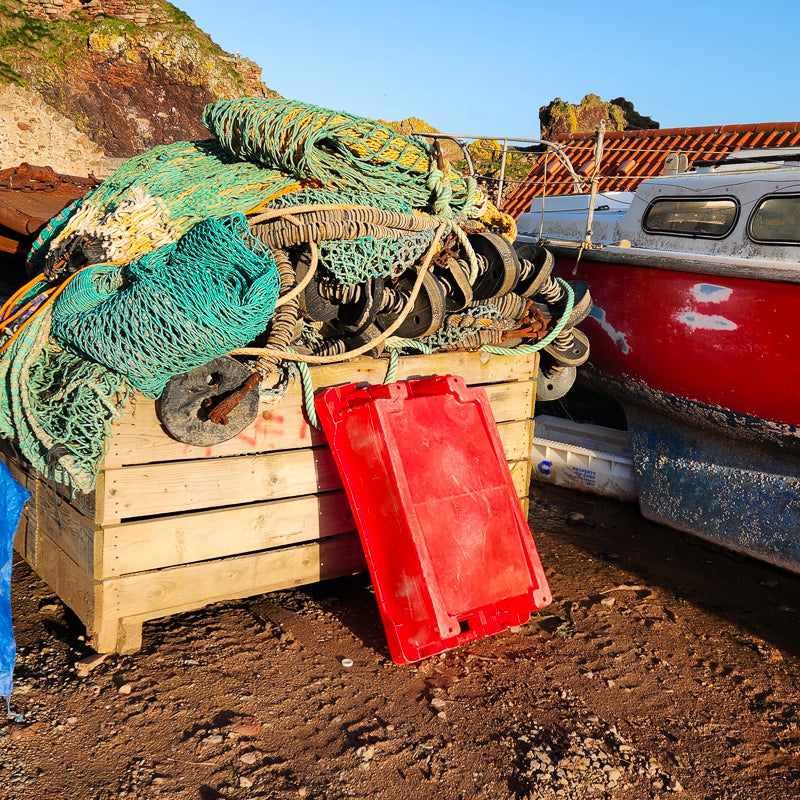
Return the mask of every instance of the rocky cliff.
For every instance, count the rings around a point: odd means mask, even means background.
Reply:
[[[217,99],[245,95],[271,97],[279,96],[261,81],[261,68],[252,61],[223,52],[184,12],[164,0],[0,0],[0,170],[26,162],[50,166],[63,174],[108,176],[124,159],[160,144],[208,136],[200,121],[203,106]],[[605,103],[596,95],[586,95],[578,106],[557,99],[540,109],[541,137],[549,140],[560,134],[594,130],[603,118],[615,129],[657,128],[659,123],[637,113],[631,103],[621,97]],[[389,124],[402,132],[435,130],[421,120],[411,119]],[[463,158],[456,145],[444,142],[445,156],[458,163]],[[478,167],[494,164],[493,154],[473,151]]]
[[[225,53],[180,10],[161,0],[0,0],[0,168],[8,168],[23,162],[45,163],[70,174],[108,175],[121,160],[159,144],[208,136],[199,120],[204,106],[213,100],[243,95],[278,96],[261,82],[261,70],[254,62]]]

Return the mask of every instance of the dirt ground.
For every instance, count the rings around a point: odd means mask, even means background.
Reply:
[[[530,523],[556,599],[521,629],[484,639],[407,667],[390,661],[369,580],[361,576],[220,605],[145,625],[143,650],[134,656],[111,656],[87,673],[74,665],[92,653],[83,643],[83,627],[21,560],[15,562],[12,597],[19,652],[12,718],[0,728],[0,797],[22,800],[276,798],[492,799],[611,798],[622,800],[681,797],[703,800],[785,800],[800,796],[799,666],[800,578],[721,551],[642,519],[634,506],[538,485],[532,488]]]

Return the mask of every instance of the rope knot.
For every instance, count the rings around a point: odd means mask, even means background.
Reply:
[[[438,218],[445,220],[450,220],[453,216],[451,205],[453,198],[453,189],[451,184],[450,175],[445,173],[444,170],[437,168],[432,168],[426,182],[426,186],[430,192],[433,198],[433,205],[434,215]]]

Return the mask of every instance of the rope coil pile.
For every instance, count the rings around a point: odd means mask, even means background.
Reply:
[[[27,264],[33,279],[0,308],[0,436],[13,439],[34,467],[77,490],[92,489],[114,419],[135,390],[157,399],[170,382],[227,354],[244,361],[251,373],[244,385],[207,411],[208,420],[222,423],[241,398],[271,372],[293,373],[291,362],[307,377],[306,363],[332,363],[366,352],[424,351],[491,346],[509,352],[529,352],[548,331],[529,325],[532,301],[509,290],[521,280],[532,285],[531,264],[521,270],[508,243],[515,237],[514,221],[494,208],[472,180],[457,173],[425,140],[400,135],[383,123],[294,101],[244,98],[209,105],[202,116],[214,139],[160,146],[129,160],[104,183],[55,217],[34,242]],[[569,336],[562,330],[574,307],[571,293],[547,343],[560,334],[559,347],[569,347]],[[546,305],[566,296],[551,279]],[[472,236],[488,235],[474,249]],[[525,346],[503,349],[510,339]],[[498,262],[505,281],[495,281]]]

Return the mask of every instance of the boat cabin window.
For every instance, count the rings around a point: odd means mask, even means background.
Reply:
[[[661,233],[708,238],[721,238],[729,234],[736,222],[739,210],[738,202],[732,198],[661,198],[653,201],[646,212],[643,221],[644,230],[651,233]]]
[[[800,195],[775,195],[761,200],[751,216],[749,227],[749,235],[753,240],[766,243],[800,243]]]

